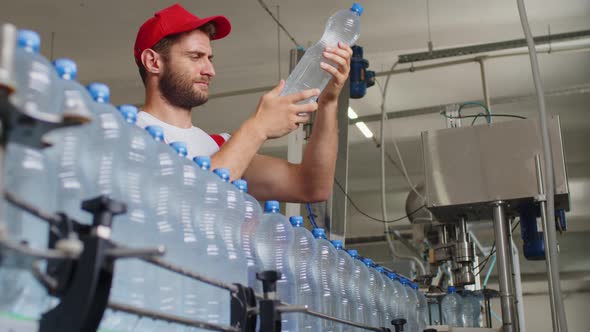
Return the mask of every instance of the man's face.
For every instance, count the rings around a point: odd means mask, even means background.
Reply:
[[[171,104],[180,107],[188,109],[202,105],[208,100],[209,84],[215,73],[211,60],[213,56],[209,36],[202,31],[196,30],[182,36],[170,47],[170,51],[168,56],[164,58],[164,69],[160,78],[159,85],[160,90],[164,98]]]

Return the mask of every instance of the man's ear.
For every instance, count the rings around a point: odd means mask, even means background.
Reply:
[[[155,74],[156,75],[162,72],[163,60],[160,54],[159,54],[152,49],[147,48],[143,51],[141,55],[141,60],[147,73]]]

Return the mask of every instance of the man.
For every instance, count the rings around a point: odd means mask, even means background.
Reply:
[[[262,96],[254,113],[230,137],[210,136],[191,124],[191,109],[207,102],[209,85],[215,73],[212,61],[213,56],[210,41],[227,36],[232,28],[225,16],[198,18],[179,5],[175,4],[158,12],[140,27],[135,44],[134,54],[145,88],[145,104],[138,117],[138,126],[159,125],[163,127],[167,141],[185,141],[189,146],[189,155],[212,155],[212,169],[223,167],[228,168],[233,179],[243,177],[249,182],[250,193],[261,201],[271,199],[293,202],[312,202],[326,200],[331,193],[337,152],[337,99],[349,74],[352,49],[345,44],[333,49],[326,49],[323,56],[337,67],[322,63],[321,68],[332,75],[332,79],[320,95],[317,103],[299,105],[297,102],[319,95],[319,90],[313,89],[286,96],[279,96],[285,84],[282,80],[274,89]],[[309,140],[301,164],[292,164],[282,159],[256,154],[265,140],[281,137],[296,129],[300,123],[308,123],[310,112],[316,112],[313,134]]]

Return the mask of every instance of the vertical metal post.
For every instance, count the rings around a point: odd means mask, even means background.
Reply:
[[[348,130],[349,126],[348,119],[348,112],[350,92],[350,81],[347,80],[339,97],[338,104],[338,151],[335,172],[335,179],[341,185],[345,192],[348,192],[348,154],[349,150],[348,137]],[[344,242],[346,237],[347,199],[343,191],[334,183],[332,194],[330,201],[331,221],[330,229],[331,233],[331,239],[341,240]]]
[[[491,311],[490,298],[488,297],[486,297],[484,303],[485,301],[485,308],[486,326],[488,328],[492,328],[492,320]]]
[[[290,163],[294,163],[296,164],[301,163],[303,154],[303,148],[305,137],[303,126],[299,126],[295,131],[291,132],[288,136],[288,156],[287,158]],[[304,51],[300,49],[292,49],[290,53],[290,72],[293,70],[304,53]],[[300,204],[296,203],[286,203],[286,216],[301,215]]]
[[[504,202],[500,201],[496,201],[492,205],[495,234],[495,238],[497,251],[498,271],[498,275],[500,290],[500,297],[503,325],[503,332],[517,332],[517,327],[515,317],[515,307],[514,296],[512,286],[512,277],[510,261],[511,261],[511,254],[510,245],[508,241],[508,232],[510,231],[505,213]]]
[[[553,331],[561,331],[557,309],[556,286],[559,287],[559,282],[556,282],[554,272],[552,269],[553,258],[549,251],[549,246],[553,245],[549,240],[548,229],[554,225],[550,225],[547,216],[547,205],[545,196],[543,179],[541,169],[541,161],[539,155],[535,155],[535,163],[539,196],[537,200],[539,202],[541,218],[543,226],[543,233],[545,245],[546,269],[547,269],[550,306],[552,317],[552,321]]]

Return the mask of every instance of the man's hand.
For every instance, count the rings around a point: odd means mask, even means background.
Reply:
[[[302,91],[294,94],[283,96],[280,95],[285,85],[285,81],[281,80],[277,86],[261,97],[255,113],[250,119],[255,125],[255,127],[265,140],[284,136],[297,128],[299,124],[306,123],[310,120],[309,113],[314,112],[318,107],[317,103],[297,104],[299,102],[314,96],[318,96],[320,92],[319,89],[311,89]]]
[[[350,63],[353,52],[349,46],[339,41],[337,48],[326,48],[323,54],[324,58],[330,61],[333,65],[323,62],[319,63],[321,68],[333,76],[321,94],[318,100],[321,102],[330,102],[337,101],[339,95],[349,75],[350,69]]]

